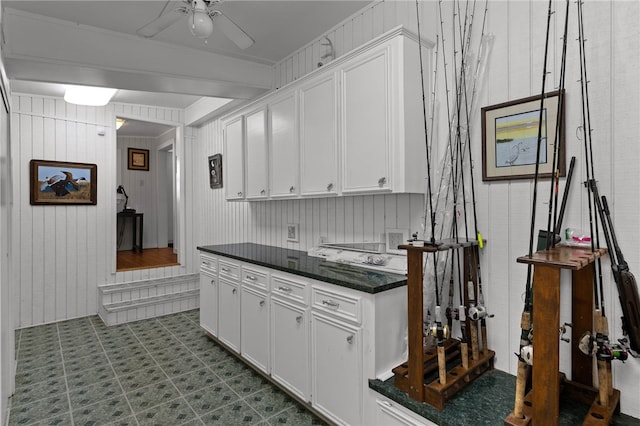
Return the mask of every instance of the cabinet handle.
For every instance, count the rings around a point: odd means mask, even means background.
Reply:
[[[215,280],[212,279],[210,282],[211,285],[214,285],[215,284]]]
[[[301,323],[303,319],[303,317],[304,316],[300,315],[296,317],[296,321],[297,323]]]
[[[263,188],[260,192],[261,195],[265,195],[266,192]]]
[[[290,193],[293,193],[295,189],[294,186],[291,186],[289,190]]]
[[[221,270],[225,272],[230,272],[229,268],[223,267],[221,267]]]
[[[327,186],[327,191],[331,191],[332,190],[334,185],[332,184],[334,183],[329,183]]]
[[[208,267],[212,266],[211,265],[210,262],[202,262],[202,264]]]
[[[239,197],[242,197],[243,193],[241,191],[237,193],[238,198]]]
[[[381,401],[380,400],[380,404],[385,406],[388,407],[392,407],[392,404],[389,402],[385,400]]]
[[[353,344],[354,339],[354,335],[351,335],[347,337],[346,340],[349,344]]]
[[[237,292],[237,289],[235,288],[233,289],[232,290],[232,294],[234,294],[234,296]]]
[[[280,286],[279,288],[278,286],[278,290],[282,291],[283,292],[289,293],[293,290],[291,288],[287,287]]]
[[[263,307],[265,303],[264,299],[263,301],[262,299],[259,303],[259,306]]]
[[[257,278],[255,276],[251,275],[246,275],[246,277],[245,278],[252,281],[256,281]]]
[[[381,187],[385,185],[387,181],[386,177],[381,177],[378,181],[378,185]]]
[[[323,305],[336,309],[339,307],[339,303],[336,302],[331,300],[324,300],[322,301],[322,305]]]

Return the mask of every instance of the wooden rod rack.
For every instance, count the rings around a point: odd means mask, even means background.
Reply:
[[[427,403],[440,410],[444,409],[445,402],[486,371],[493,368],[494,352],[488,349],[486,339],[486,322],[472,321],[466,316],[466,335],[464,343],[459,340],[450,338],[446,339],[440,347],[425,347],[423,300],[423,254],[449,250],[463,250],[464,277],[470,277],[469,286],[466,282],[462,289],[466,312],[478,293],[478,242],[474,240],[463,242],[444,241],[437,245],[416,246],[412,245],[402,245],[398,247],[407,251],[408,273],[407,277],[408,285],[407,295],[408,299],[408,361],[394,368],[394,385],[415,400]]]
[[[594,261],[606,253],[606,249],[598,249],[594,251],[571,247],[556,247],[551,249],[540,251],[532,255],[519,257],[516,262],[532,265],[534,269],[533,280],[533,318],[535,325],[534,339],[533,364],[528,370],[531,377],[531,388],[524,398],[523,417],[517,418],[512,411],[504,421],[504,425],[521,426],[532,424],[550,426],[558,424],[560,413],[560,395],[563,394],[574,400],[591,405],[583,425],[609,425],[614,413],[619,411],[620,392],[611,387],[611,374],[610,361],[598,361],[598,371],[601,383],[601,390],[593,388],[593,369],[594,357],[585,355],[579,351],[577,343],[585,332],[593,332],[595,320],[597,325],[606,319],[594,311]],[[567,380],[559,370],[559,326],[561,269],[571,270],[572,278],[572,323],[571,380]],[[602,386],[606,386],[602,395]]]

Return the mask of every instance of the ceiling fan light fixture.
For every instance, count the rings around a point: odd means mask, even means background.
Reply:
[[[199,10],[194,10],[189,17],[188,21],[189,29],[193,36],[202,39],[206,39],[212,34],[213,30],[213,22],[211,18],[205,11]]]
[[[102,106],[107,105],[118,89],[100,87],[80,86],[73,86],[71,85],[66,87],[65,91],[64,100],[68,103],[80,105],[95,106]]]

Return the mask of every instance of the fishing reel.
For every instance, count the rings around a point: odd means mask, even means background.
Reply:
[[[483,320],[487,318],[493,318],[494,316],[493,314],[489,314],[484,306],[471,306],[469,309],[468,315],[469,319],[473,320],[474,321],[478,321]]]
[[[433,337],[437,339],[438,341],[442,341],[448,339],[450,335],[450,331],[448,325],[443,325],[439,323],[432,326],[427,329],[428,334]]]
[[[611,344],[606,336],[599,333],[594,337],[591,333],[587,331],[581,337],[578,344],[578,349],[584,354],[588,356],[595,355],[598,360],[603,360],[607,361],[614,360],[619,360],[623,362],[627,360],[629,356],[629,349],[621,343],[626,339],[620,339],[621,344]]]

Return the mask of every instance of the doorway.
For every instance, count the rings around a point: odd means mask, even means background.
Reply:
[[[117,190],[116,261],[116,272],[179,265],[179,237],[175,231],[179,226],[176,222],[176,218],[180,217],[178,210],[176,181],[178,160],[175,147],[181,135],[180,127],[168,123],[145,121],[123,117],[117,117],[118,121],[125,122],[116,131],[117,158],[116,185]]]

